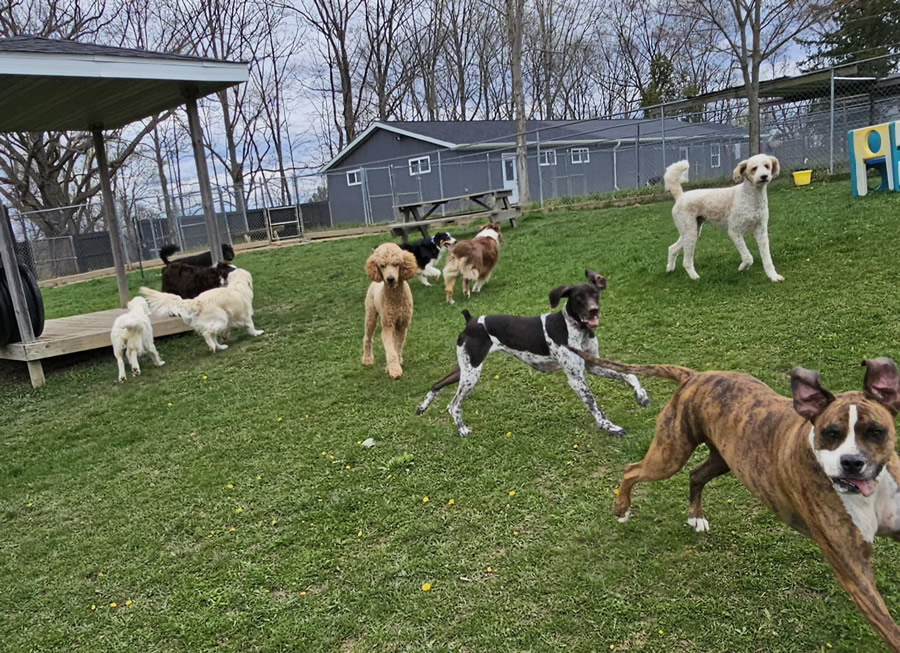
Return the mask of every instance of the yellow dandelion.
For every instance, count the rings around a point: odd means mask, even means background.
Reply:
[[[610,644],[609,649],[611,650],[615,650],[615,648],[616,648],[614,644]]]
[[[455,501],[452,497],[448,502],[448,505],[452,506],[455,505]]]
[[[264,592],[265,594],[269,594],[270,593],[270,589],[266,588],[265,587]]]
[[[108,606],[112,609],[116,609],[118,606],[118,604],[114,602],[111,602]]]
[[[433,588],[432,587],[430,583],[424,583],[422,586],[422,591],[427,592],[431,590]]]
[[[302,591],[298,594],[302,597],[304,597],[308,594],[307,593],[306,591]]]
[[[362,440],[358,440],[360,441],[357,441],[357,445],[361,445],[362,444]]]
[[[174,404],[172,402],[168,402],[167,405],[167,407],[172,408]]]
[[[234,487],[234,485],[230,483],[226,485],[227,489],[233,489]]]
[[[276,421],[280,423],[281,422],[283,422],[283,417],[278,417]]]
[[[348,470],[352,469],[351,465],[346,465],[346,469]]]
[[[235,532],[236,530],[236,528],[234,527],[230,527],[229,530],[229,532]]]
[[[499,375],[495,375],[494,378],[494,380],[499,380]]]
[[[278,519],[274,519],[271,521],[271,525],[276,526],[279,524]]]
[[[620,492],[618,488],[617,488],[613,490],[614,495],[618,496],[620,493]]]
[[[486,572],[489,573],[493,573],[493,568],[489,566],[489,567],[486,568]]]
[[[519,535],[519,531],[514,530],[513,532],[513,536],[517,536]]]
[[[516,495],[516,491],[514,490],[510,490],[508,494],[510,497],[514,497]]]
[[[98,574],[98,578],[102,578],[106,576],[105,575],[103,572],[99,572]]]
[[[826,645],[826,647],[830,649],[833,648],[832,644],[829,642],[827,642]]]
[[[574,463],[575,462],[571,460],[567,462],[567,465],[573,465]]]
[[[129,599],[130,600],[126,600],[125,605],[129,607],[132,605],[133,605],[133,601]]]
[[[387,479],[391,479],[393,475],[392,474],[388,474]]]
[[[511,432],[507,432],[506,435],[506,437],[510,438],[512,434]]]
[[[237,514],[241,514],[243,512],[243,508],[241,507],[237,507],[235,510],[235,511]]]
[[[427,503],[429,502],[429,498],[428,496],[424,496],[422,500],[423,503]]]
[[[361,529],[358,533],[358,537],[362,537],[363,536],[363,532]]]
[[[327,452],[326,451],[322,451],[321,454],[322,456],[326,456],[327,454]]]
[[[191,432],[190,435],[192,437],[196,437],[196,432]]]
[[[658,634],[660,635],[664,635],[664,632],[661,628],[659,631],[658,629]]]
[[[731,533],[732,535],[736,535],[736,531],[732,530]]]
[[[333,455],[329,455],[329,459],[334,460],[335,458],[335,456]]]
[[[203,381],[207,381],[208,380],[208,376],[207,375],[203,375],[202,378]]]
[[[31,508],[33,505],[33,503],[31,502],[29,502],[26,507],[29,508]]]
[[[309,413],[308,415],[307,413],[305,416],[306,419],[309,419],[310,417]]]
[[[97,608],[95,604],[92,604],[90,608],[92,612],[93,611],[96,611]]]
[[[321,498],[317,500],[319,501],[318,502],[322,503],[325,500]]]
[[[259,474],[256,478],[256,480],[262,480],[262,476],[260,475]]]
[[[730,504],[731,503],[733,502],[733,499],[729,498],[726,502]]]
[[[579,450],[579,446],[576,442],[574,445],[573,443],[573,449],[577,450],[578,448]]]

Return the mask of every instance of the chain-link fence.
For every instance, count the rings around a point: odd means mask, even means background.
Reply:
[[[748,104],[742,87],[596,119],[577,121],[532,120],[527,123],[529,201],[540,204],[650,186],[661,187],[663,174],[668,164],[685,159],[690,162],[689,178],[693,182],[715,182],[731,178],[734,167],[750,153]],[[511,189],[518,201],[519,183],[515,160],[515,128],[511,121],[459,123],[451,133],[439,123],[400,123],[393,134],[358,145],[353,153],[326,174],[333,224],[374,224],[398,219],[397,205],[459,196],[486,190]],[[760,90],[759,139],[761,151],[779,157],[783,176],[797,170],[812,170],[815,178],[849,171],[847,131],[869,125],[900,120],[900,76],[892,76],[900,59],[891,56],[761,83]],[[474,208],[470,203],[459,201],[442,205],[441,212],[454,212]],[[397,149],[406,152],[402,159],[394,155]],[[435,146],[437,141],[449,142],[448,147]],[[418,140],[418,152],[410,142]]]

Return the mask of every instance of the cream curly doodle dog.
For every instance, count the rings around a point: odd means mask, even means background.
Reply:
[[[366,261],[365,270],[372,282],[368,289],[365,301],[365,327],[362,364],[368,366],[374,365],[373,340],[379,316],[382,324],[382,341],[384,345],[387,361],[386,369],[389,376],[394,379],[402,378],[403,350],[413,315],[413,297],[408,281],[416,276],[418,270],[415,256],[392,243],[384,243],[378,247]]]
[[[665,187],[675,199],[672,215],[680,237],[668,250],[667,272],[674,271],[678,254],[683,250],[683,266],[691,279],[696,280],[700,278],[694,267],[694,252],[703,222],[709,222],[726,230],[741,256],[740,272],[747,269],[753,264],[753,258],[744,240],[745,234],[752,230],[758,245],[766,276],[773,282],[783,281],[783,277],[777,273],[770,253],[768,228],[769,212],[766,186],[780,173],[780,164],[774,156],[759,154],[740,162],[733,171],[733,180],[737,185],[725,188],[699,189],[683,191],[681,183],[690,166],[687,160],[671,164],[666,170],[664,176]]]

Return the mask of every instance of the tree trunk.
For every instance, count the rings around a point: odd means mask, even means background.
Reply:
[[[165,170],[164,161],[158,128],[154,127],[153,136],[154,155],[155,157],[160,185],[160,189],[164,202],[164,209],[166,215],[170,238],[176,243],[178,242],[177,233],[177,225],[175,213],[173,210],[168,188],[168,180]]]
[[[522,51],[524,24],[524,0],[507,0],[507,17],[510,42],[510,61],[512,76],[512,91],[516,125],[516,162],[519,192],[519,204],[523,206],[530,203],[528,178],[527,143],[525,104],[522,64]]]

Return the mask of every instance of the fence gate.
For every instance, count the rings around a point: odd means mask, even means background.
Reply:
[[[302,233],[299,209],[297,205],[292,205],[265,209],[266,217],[269,229],[270,240],[274,242],[285,239],[302,237]]]

